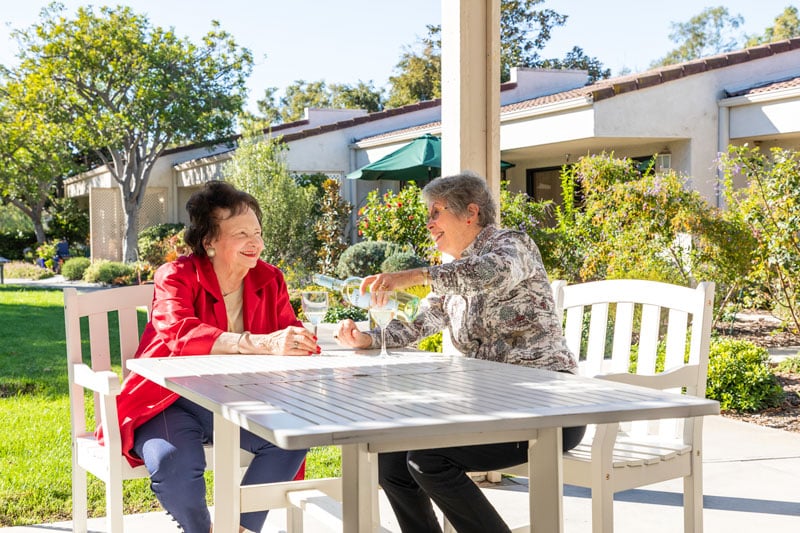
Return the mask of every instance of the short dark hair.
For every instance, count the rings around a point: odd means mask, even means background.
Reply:
[[[497,208],[485,179],[473,171],[464,171],[459,174],[441,177],[434,179],[423,188],[422,193],[423,200],[427,203],[438,201],[444,202],[453,213],[459,216],[466,216],[468,204],[476,204],[479,208],[477,224],[481,227],[496,224]]]
[[[254,212],[261,226],[262,220],[262,213],[256,199],[248,193],[237,189],[230,184],[222,181],[210,181],[205,183],[202,189],[191,196],[186,205],[186,209],[190,219],[189,225],[185,232],[184,240],[196,256],[206,257],[205,242],[216,238],[219,234],[219,218],[214,214],[218,209],[230,210],[230,217],[243,213],[249,208]]]

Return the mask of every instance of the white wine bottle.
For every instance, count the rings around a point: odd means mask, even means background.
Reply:
[[[360,289],[363,278],[353,276],[343,280],[320,274],[314,274],[313,279],[315,284],[339,292],[347,303],[363,309],[369,309],[371,302],[371,295],[368,288],[364,294],[361,294]],[[397,308],[395,317],[410,322],[415,318],[419,310],[420,300],[417,296],[401,291],[396,291]]]

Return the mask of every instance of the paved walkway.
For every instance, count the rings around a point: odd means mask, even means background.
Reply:
[[[800,531],[800,434],[777,430],[715,416],[707,417],[704,426],[704,516],[706,533],[789,532]],[[681,481],[674,480],[642,488],[618,493],[615,499],[615,532],[620,533],[674,533],[682,530]],[[527,512],[527,479],[515,478],[483,490],[513,528],[524,523]],[[591,531],[590,491],[566,485],[564,503],[565,533],[581,533]],[[163,512],[126,516],[126,533],[155,533],[178,531]],[[0,529],[3,533],[37,533],[71,531],[71,522]],[[285,513],[279,510],[271,512],[262,533],[278,533],[285,529]],[[381,518],[384,532],[399,532],[398,527],[386,500],[381,495]],[[90,532],[105,532],[104,519],[91,519]],[[330,529],[308,521],[306,531],[324,532]]]

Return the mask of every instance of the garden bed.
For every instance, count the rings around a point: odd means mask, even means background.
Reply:
[[[800,347],[800,336],[780,328],[780,322],[769,313],[749,311],[745,313],[738,313],[734,322],[719,323],[715,329],[721,335],[751,342],[765,348]],[[780,406],[751,413],[722,412],[723,416],[768,427],[800,433],[800,374],[796,373],[775,371],[775,375],[784,390],[785,400]]]

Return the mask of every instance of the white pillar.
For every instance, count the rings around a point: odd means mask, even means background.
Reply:
[[[442,175],[449,175],[465,170],[473,170],[486,178],[495,197],[499,200],[500,182],[499,116],[500,104],[500,0],[442,0]]]

